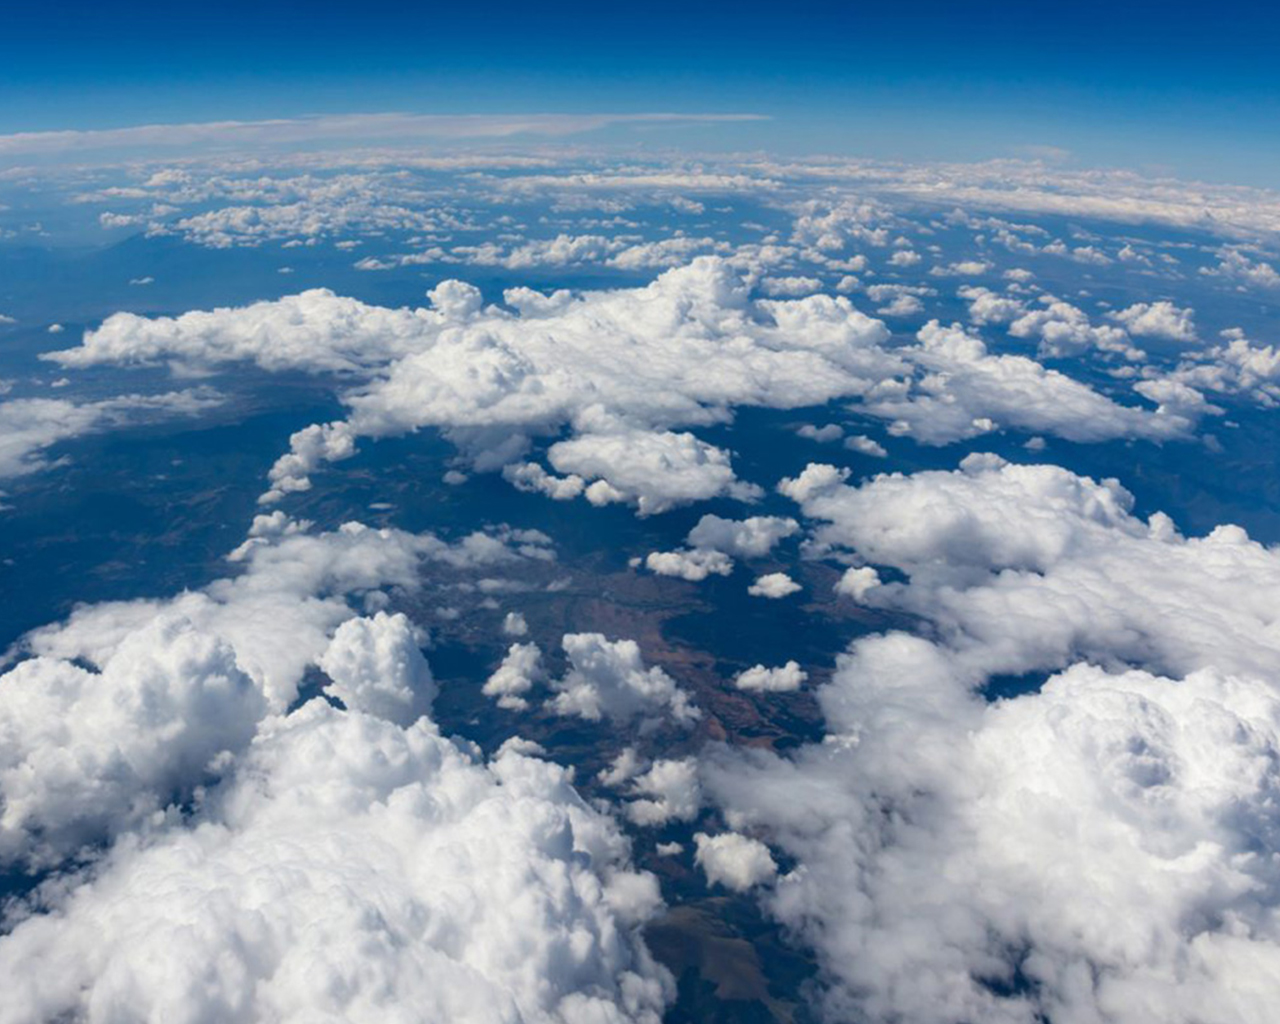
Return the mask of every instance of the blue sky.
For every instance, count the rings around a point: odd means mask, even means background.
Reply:
[[[1262,6],[1084,2],[1052,7],[1033,3],[805,3],[754,9],[745,5],[680,3],[408,6],[379,0],[350,4],[235,1],[216,5],[133,3],[34,5],[8,12],[0,48],[0,132],[95,128],[145,123],[383,110],[441,113],[632,111],[758,112],[771,120],[690,132],[646,131],[644,142],[911,158],[970,159],[1034,152],[1033,147],[1061,147],[1083,162],[1159,169],[1278,186],[1280,93],[1274,55],[1280,40],[1280,16]]]

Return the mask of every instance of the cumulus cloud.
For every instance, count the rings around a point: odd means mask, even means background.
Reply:
[[[513,643],[501,663],[485,683],[482,690],[485,695],[496,699],[498,706],[511,710],[525,710],[529,705],[524,695],[546,677],[541,650],[536,643]]]
[[[655,724],[664,716],[668,716],[678,725],[689,725],[701,716],[701,711],[694,705],[685,691],[660,667],[645,667],[637,642],[627,639],[612,641],[597,633],[565,634],[562,644],[570,666],[565,676],[552,684],[556,695],[547,703],[550,709],[559,715],[572,715],[594,721],[604,718],[625,723],[640,717],[642,724]]]
[[[691,546],[719,551],[745,558],[766,556],[778,542],[797,533],[799,526],[795,519],[769,516],[734,520],[708,514],[703,516],[687,536],[687,541]]]
[[[714,836],[697,832],[694,837],[696,846],[695,861],[703,870],[710,884],[719,884],[737,892],[744,892],[755,886],[772,881],[777,873],[777,867],[767,847],[757,840],[735,833],[725,833]]]
[[[884,583],[863,593],[866,603],[905,610],[932,620],[954,649],[956,662],[977,676],[1058,668],[1083,657],[1108,665],[1141,664],[1156,672],[1179,676],[1204,668],[1264,678],[1280,672],[1280,628],[1266,609],[1280,599],[1280,552],[1251,540],[1241,528],[1224,524],[1203,537],[1183,537],[1166,514],[1154,513],[1145,521],[1132,515],[1133,497],[1115,480],[1097,481],[1051,465],[1014,465],[992,455],[966,457],[959,470],[880,475],[854,488],[825,473],[826,487],[798,489],[806,516],[824,522],[813,534],[814,551],[848,549],[870,565],[890,566],[907,575],[906,583]],[[819,477],[822,468],[810,467],[802,476]]]
[[[917,332],[918,345],[909,356],[928,373],[913,390],[884,388],[868,396],[867,411],[890,420],[889,432],[933,444],[943,444],[1005,428],[1052,434],[1083,443],[1121,437],[1168,439],[1187,435],[1195,423],[1183,406],[1159,406],[1154,410],[1122,405],[1081,382],[1023,356],[990,354],[984,342],[957,325],[945,326],[933,320]]]
[[[693,549],[685,551],[651,552],[645,559],[645,568],[659,575],[676,577],[692,582],[701,582],[712,574],[726,576],[732,571],[733,561],[721,551]]]
[[[775,572],[760,576],[748,587],[747,591],[749,595],[774,599],[782,598],[797,592],[803,588],[784,572]]]
[[[1045,1019],[1139,1021],[1267,1020],[1279,985],[1275,874],[1257,844],[1273,830],[1280,711],[1271,684],[1203,670],[1180,680],[1079,664],[1036,692],[990,705],[973,695],[944,651],[921,639],[896,634],[859,641],[821,694],[829,738],[790,757],[720,753],[703,765],[706,783],[735,828],[763,829],[798,862],[762,898],[775,917],[818,950],[826,987],[824,1008],[831,1019],[926,1022],[981,1019],[1026,1024]]]
[[[698,764],[695,758],[660,759],[632,780],[629,791],[635,798],[624,804],[625,815],[635,824],[646,827],[662,826],[672,821],[691,821],[697,816],[701,802],[701,789],[698,777]]]
[[[741,690],[755,692],[793,692],[799,689],[808,676],[796,661],[792,660],[779,667],[767,667],[761,664],[741,672],[734,680],[735,686]]]
[[[357,438],[387,436],[435,426],[479,469],[502,469],[516,485],[565,499],[582,495],[597,504],[628,501],[645,514],[720,495],[751,500],[759,491],[735,477],[729,453],[677,428],[722,422],[734,405],[795,408],[849,397],[869,414],[890,420],[892,431],[932,444],[948,443],[1002,427],[1052,433],[1076,440],[1179,436],[1193,425],[1176,411],[1122,407],[1080,382],[1023,357],[991,355],[979,339],[932,322],[920,331],[917,346],[889,347],[887,330],[839,296],[751,302],[749,284],[727,260],[701,257],[642,288],[549,296],[514,288],[505,293],[510,310],[484,306],[477,288],[449,281],[432,290],[430,309],[378,308],[320,290],[252,306],[152,319],[117,313],[79,345],[46,357],[66,366],[168,363],[188,372],[250,360],[269,370],[299,369],[350,381],[341,396],[350,410],[347,419],[300,430],[272,471],[268,501],[304,488],[319,465],[352,456]],[[568,427],[571,434],[552,443],[545,455],[557,475],[524,458],[535,439],[560,434]]]
[[[419,648],[419,639],[406,615],[378,612],[374,617],[351,619],[339,626],[317,663],[331,681],[324,692],[340,700],[348,708],[366,712],[400,725],[408,725],[429,709],[437,690],[429,666]]]
[[[348,523],[335,531],[318,533],[280,513],[257,517],[249,539],[230,556],[241,574],[218,579],[203,588],[165,599],[108,602],[78,607],[65,622],[37,629],[23,639],[22,648],[34,654],[71,661],[82,660],[101,669],[130,635],[160,616],[174,614],[189,620],[201,631],[225,640],[234,649],[237,664],[260,687],[275,710],[289,706],[306,669],[324,654],[334,629],[357,614],[349,602],[396,589],[411,593],[421,587],[420,566],[433,562],[439,569],[460,572],[511,565],[546,554],[545,536],[516,531],[471,534],[452,545],[434,536]]]
[[[1195,341],[1197,336],[1194,321],[1194,311],[1189,308],[1179,308],[1169,301],[1159,301],[1152,303],[1138,303],[1111,314],[1112,318],[1123,325],[1133,335],[1190,343]]]
[[[289,716],[266,723],[231,780],[209,795],[190,827],[175,824],[143,839],[117,844],[92,876],[51,891],[54,913],[29,913],[0,942],[0,978],[12,1020],[109,1017],[164,1020],[302,1018],[460,1020],[630,1021],[657,1024],[674,985],[645,949],[639,930],[662,906],[655,879],[629,869],[625,840],[610,819],[591,809],[573,791],[567,770],[508,748],[486,764],[468,747],[448,740],[425,718],[406,729],[361,712],[341,712],[315,700]]]
[[[238,665],[230,644],[200,631],[180,614],[162,614],[125,637],[96,668],[86,668],[62,658],[36,656],[0,675],[0,861],[45,868],[124,831],[137,827],[173,802],[189,799],[195,787],[218,776],[230,757],[247,746],[268,706],[260,690]]]
[[[1085,312],[1077,307],[1051,296],[1041,296],[1043,308],[1024,311],[1012,318],[1008,332],[1015,338],[1039,338],[1037,354],[1041,358],[1068,358],[1093,350],[1118,354],[1131,361],[1143,358],[1143,352],[1132,345],[1125,330],[1105,325],[1094,326]],[[995,314],[989,310],[990,303],[981,315]],[[984,303],[978,302],[978,310],[984,310]]]

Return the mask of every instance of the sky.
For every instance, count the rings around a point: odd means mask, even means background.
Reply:
[[[1259,3],[1217,8],[1183,3],[959,4],[929,0],[915,4],[806,3],[779,9],[720,3],[490,5],[284,3],[234,1],[214,6],[141,3],[29,5],[8,12],[0,47],[0,133],[117,127],[129,125],[384,111],[439,114],[653,112],[754,113],[768,120],[727,122],[697,131],[652,127],[623,134],[631,144],[946,160],[1042,155],[1055,150],[1085,165],[1122,166],[1266,186],[1277,184],[1280,145],[1273,130],[1280,99],[1273,54],[1280,39],[1280,18]]]

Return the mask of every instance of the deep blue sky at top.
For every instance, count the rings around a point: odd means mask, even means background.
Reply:
[[[623,3],[392,3],[385,0],[297,3],[273,0],[190,3],[45,1],[6,9],[0,34],[0,133],[176,121],[265,118],[313,113],[392,110],[435,113],[648,111],[764,113],[770,122],[685,130],[686,145],[941,159],[1019,155],[1049,146],[1070,150],[1084,163],[1138,166],[1280,187],[1280,14],[1273,5],[1079,0],[1073,3],[807,2],[760,4],[658,0]],[[654,142],[678,142],[669,132]]]

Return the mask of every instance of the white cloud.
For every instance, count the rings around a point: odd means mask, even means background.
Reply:
[[[792,692],[798,690],[809,675],[792,659],[779,667],[767,667],[763,665],[757,665],[740,673],[734,680],[735,686],[741,690],[756,692]]]
[[[1040,692],[990,704],[972,695],[945,652],[920,639],[894,634],[858,642],[821,695],[829,737],[784,760],[770,754],[718,754],[702,768],[705,782],[735,828],[762,829],[798,863],[763,899],[773,915],[817,949],[826,984],[825,1011],[832,1019],[927,1021],[986,1020],[1025,1024],[1044,1019],[1193,1022],[1228,1017],[1258,1024],[1268,1020],[1280,979],[1275,888],[1269,861],[1256,850],[1273,829],[1280,709],[1270,684],[1203,671],[1180,680],[1080,665],[1049,681]]]
[[[648,770],[633,779],[629,792],[636,797],[625,804],[624,811],[629,820],[638,825],[646,827],[662,826],[672,821],[691,821],[696,817],[701,803],[701,790],[698,778],[698,766],[696,758],[656,760]]]
[[[1182,537],[1168,517],[1156,512],[1146,522],[1132,515],[1133,497],[1115,480],[1096,481],[1054,466],[1009,464],[994,456],[966,457],[958,471],[879,475],[856,489],[832,481],[823,489],[800,489],[805,515],[825,522],[814,534],[814,548],[850,549],[870,565],[892,566],[908,576],[907,583],[884,583],[862,596],[871,605],[897,608],[928,618],[955,649],[955,662],[976,676],[1058,668],[1084,657],[1110,665],[1141,664],[1156,672],[1180,676],[1204,667],[1264,678],[1280,673],[1280,626],[1267,609],[1280,602],[1280,552],[1253,541],[1237,526],[1220,526],[1205,537]]]
[[[779,541],[795,534],[800,526],[794,519],[769,516],[761,517],[755,516],[742,520],[731,520],[712,514],[705,514],[687,535],[687,542],[694,548],[721,551],[743,558],[761,557],[768,554]]]
[[[878,573],[874,568],[867,566],[848,568],[834,587],[836,593],[849,597],[858,602],[862,602],[871,591],[880,586],[881,580]]]
[[[744,892],[755,886],[773,881],[777,873],[777,867],[767,847],[757,840],[735,833],[725,833],[713,836],[697,832],[694,837],[696,845],[695,861],[703,870],[710,884],[719,884],[737,892]]]
[[[235,653],[227,643],[200,631],[179,614],[163,614],[131,633],[93,670],[60,658],[39,657],[23,661],[0,678],[0,862],[22,861],[37,867],[54,865],[81,849],[138,826],[174,801],[189,798],[196,786],[219,775],[228,757],[247,746],[267,706],[260,691],[236,663]]]
[[[686,114],[650,113],[628,114],[446,115],[391,113],[319,115],[288,119],[147,125],[108,129],[29,132],[0,135],[0,155],[72,156],[98,150],[140,149],[145,150],[291,146],[309,142],[344,142],[428,139],[492,139],[528,134],[557,138],[616,125],[694,124],[727,121],[762,120],[759,114]]]
[[[670,676],[659,667],[645,667],[638,644],[628,639],[613,641],[598,633],[565,634],[562,643],[571,667],[565,676],[552,684],[556,694],[548,703],[549,708],[559,715],[573,715],[592,721],[608,718],[620,722],[642,718],[642,724],[655,723],[667,714],[678,724],[687,725],[701,717],[701,712]]]
[[[790,576],[782,572],[775,572],[760,576],[748,587],[747,591],[749,595],[774,599],[784,598],[803,589]]]
[[[581,802],[565,769],[506,749],[487,765],[423,719],[407,729],[315,700],[290,716],[267,722],[231,781],[210,794],[191,827],[174,823],[148,838],[117,844],[87,881],[71,881],[48,894],[54,912],[26,916],[0,942],[0,982],[11,1019],[340,1019],[352,1022],[490,1020],[539,1020],[569,1024],[592,1020],[657,1024],[675,986],[646,951],[639,931],[662,905],[655,879],[629,869],[626,841],[611,821]]]
[[[496,699],[498,706],[512,710],[525,710],[529,704],[524,695],[545,678],[546,674],[542,661],[542,652],[536,643],[512,643],[498,668],[483,685],[483,694]]]
[[[692,582],[701,582],[712,574],[726,576],[732,571],[734,561],[722,552],[713,550],[694,549],[684,551],[650,552],[645,559],[645,567],[655,574],[680,578]]]
[[[1194,323],[1194,311],[1189,308],[1179,308],[1167,301],[1159,301],[1152,303],[1138,303],[1111,314],[1112,318],[1123,325],[1132,335],[1191,343],[1196,340],[1196,329]]]
[[[353,618],[339,626],[317,664],[332,681],[323,692],[339,699],[348,708],[368,713],[403,726],[410,724],[429,710],[437,690],[429,665],[419,649],[419,638],[405,615],[378,612],[373,618]]]
[[[844,442],[844,448],[872,457],[882,459],[888,457],[888,452],[880,443],[865,435],[854,435],[846,438]]]
[[[191,621],[200,631],[223,639],[234,648],[237,664],[260,686],[275,710],[284,709],[293,699],[305,669],[324,653],[333,630],[355,614],[348,601],[394,589],[412,592],[420,588],[420,565],[430,561],[441,571],[464,572],[520,563],[525,558],[541,559],[546,551],[543,537],[518,531],[472,534],[451,545],[429,534],[414,534],[392,529],[373,529],[353,521],[332,532],[316,533],[282,515],[259,516],[249,539],[230,557],[244,569],[240,575],[215,580],[206,587],[168,599],[109,602],[78,607],[64,623],[35,629],[22,642],[32,653],[71,661],[79,658],[101,669],[131,634],[161,615],[177,614]]]
[[[1050,296],[1040,298],[1045,308],[1026,311],[1015,317],[1009,327],[1009,334],[1019,338],[1040,338],[1037,354],[1041,358],[1067,358],[1095,349],[1100,351],[1117,353],[1130,360],[1143,359],[1143,352],[1132,345],[1125,330],[1109,326],[1093,326],[1084,311],[1068,303]]]
[[[798,436],[820,443],[827,443],[839,440],[844,436],[843,428],[837,424],[828,424],[821,427],[811,424],[804,424],[796,430]]]
[[[431,291],[433,309],[381,309],[319,291],[238,309],[149,320],[120,313],[86,336],[81,346],[46,356],[66,366],[167,362],[187,372],[250,359],[271,370],[302,369],[350,379],[347,420],[300,430],[274,469],[266,501],[303,488],[320,464],[353,455],[356,437],[395,435],[427,427],[441,428],[478,470],[507,468],[512,482],[565,499],[582,494],[595,503],[630,502],[645,514],[718,495],[750,499],[759,492],[735,478],[729,454],[674,426],[704,426],[725,419],[735,404],[793,408],[844,397],[860,400],[863,412],[890,420],[892,432],[939,445],[1004,427],[1056,434],[1075,440],[1180,436],[1192,428],[1186,404],[1156,412],[1118,405],[1087,386],[1024,357],[990,355],[980,340],[932,322],[921,330],[918,346],[889,347],[887,329],[855,310],[846,299],[822,295],[751,303],[747,282],[726,261],[702,257],[643,288],[546,296],[518,288],[505,294],[518,315],[483,305],[478,289],[450,281]],[[534,438],[558,435],[567,426],[571,435],[552,444],[546,456],[560,477],[522,461]]]

